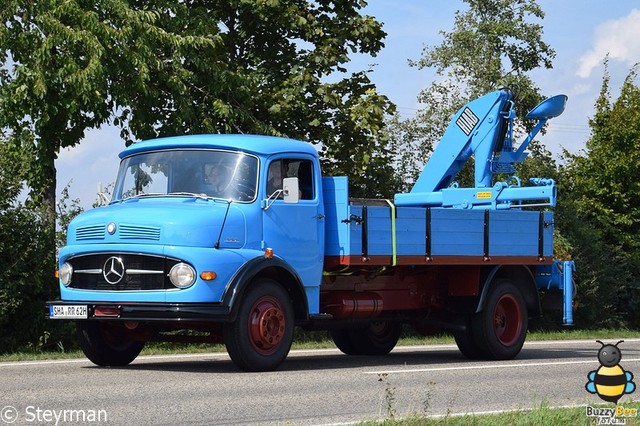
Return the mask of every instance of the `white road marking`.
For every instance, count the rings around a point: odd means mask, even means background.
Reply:
[[[184,354],[162,355],[146,355],[137,357],[136,360],[149,360],[172,359],[210,358],[215,357],[228,357],[227,353],[221,353],[216,352],[212,353],[202,353]],[[41,365],[56,364],[91,363],[88,359],[81,358],[83,359],[70,359],[52,360],[32,361],[4,362],[0,363],[0,367],[23,366],[36,366]]]
[[[491,415],[508,413],[529,412],[534,410],[537,408],[521,408],[501,410],[494,410],[482,411],[463,413],[464,412],[456,413],[438,414],[428,415],[425,417],[431,418],[460,417],[470,415],[474,416]],[[587,404],[577,404],[575,405],[567,405],[549,406],[545,406],[545,409],[565,409],[580,408],[587,407]]]
[[[0,363],[0,367],[26,366],[32,366],[52,364],[60,364],[83,363],[87,363],[91,362],[87,359],[66,359],[62,360],[53,360],[31,361],[5,362]]]
[[[364,374],[376,375],[387,374],[399,374],[423,372],[454,371],[492,369],[509,368],[511,369],[523,367],[530,367],[563,365],[582,364],[593,364],[597,365],[597,359],[591,360],[566,361],[527,363],[499,364],[477,365],[470,365],[450,367],[439,367],[414,369],[392,370],[368,371],[364,372]],[[623,365],[630,362],[636,362],[640,361],[640,358],[624,359],[621,362]]]

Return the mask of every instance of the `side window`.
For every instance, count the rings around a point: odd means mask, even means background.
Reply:
[[[309,160],[302,160],[297,162],[297,171],[296,176],[298,177],[300,194],[300,199],[307,200],[314,199],[315,192],[313,182],[314,184],[313,173],[313,163]]]
[[[267,180],[267,196],[271,196],[274,192],[282,188],[283,178],[285,177],[283,174],[284,160],[276,160],[271,163],[268,169]]]
[[[294,159],[280,159],[272,162],[268,168],[267,179],[267,196],[271,195],[277,190],[282,188],[282,182],[285,177],[297,177],[298,179],[300,194],[300,199],[305,200],[310,200],[314,198],[315,190],[314,191],[313,168],[312,161],[308,160]]]

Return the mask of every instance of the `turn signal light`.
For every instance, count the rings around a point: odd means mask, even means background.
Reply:
[[[205,271],[200,274],[200,278],[205,281],[215,280],[217,276],[217,275],[215,272],[211,271]]]
[[[266,248],[264,253],[264,257],[268,259],[271,259],[273,257],[274,253],[272,248]]]

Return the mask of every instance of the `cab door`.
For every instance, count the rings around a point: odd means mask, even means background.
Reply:
[[[321,195],[318,163],[311,157],[282,157],[272,159],[267,165],[260,192],[263,198],[263,248],[272,248],[275,256],[282,258],[296,270],[305,287],[316,287],[320,285],[322,274],[324,255],[324,211]],[[298,180],[299,198],[297,202],[285,202],[282,192],[282,179],[295,176]]]

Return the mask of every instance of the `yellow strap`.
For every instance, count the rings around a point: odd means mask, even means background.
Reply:
[[[352,275],[354,271],[349,271],[350,267],[346,266],[340,270],[336,271],[323,271],[323,276],[329,276],[348,275]]]
[[[391,229],[392,251],[392,266],[397,266],[397,256],[396,233],[396,208],[394,204],[390,200],[386,199],[386,201],[390,207],[391,211]]]

